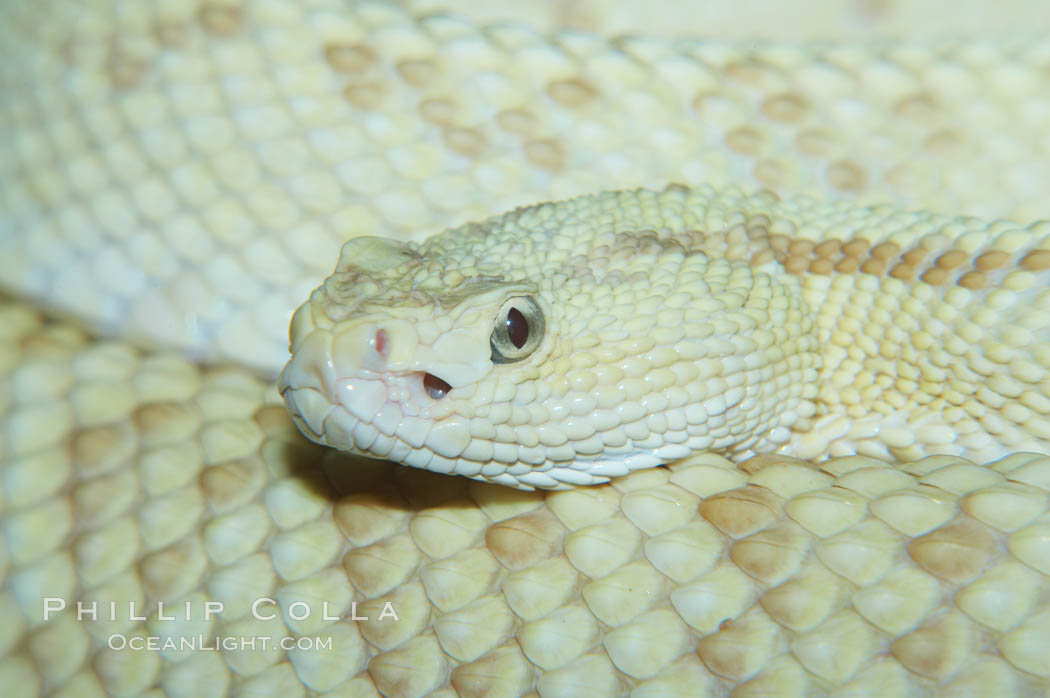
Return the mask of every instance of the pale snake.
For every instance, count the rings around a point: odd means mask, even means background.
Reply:
[[[215,694],[241,692],[293,695],[302,689],[416,695],[435,690],[511,695],[644,690],[822,692],[846,685],[857,691],[1045,692],[1047,559],[1045,513],[1050,461],[1018,455],[981,469],[944,456],[892,470],[860,458],[830,461],[823,472],[784,460],[755,459],[742,470],[717,457],[704,457],[546,498],[357,460],[305,444],[282,413],[271,385],[237,368],[198,368],[178,355],[93,340],[68,324],[43,322],[26,304],[11,301],[4,309],[4,495],[3,684],[14,692]],[[345,231],[423,235],[520,204],[620,186],[681,181],[803,194],[1022,220],[1045,217],[1046,42],[807,48],[603,41],[579,35],[551,41],[514,28],[484,30],[438,17],[422,21],[377,4],[353,12],[332,1],[309,12],[281,3],[80,9],[52,2],[45,25],[31,21],[40,8],[4,8],[3,281],[7,289],[78,312],[104,330],[181,347],[200,359],[230,358],[273,371],[289,311],[331,267]],[[977,283],[1005,284],[1002,310],[1020,292],[1045,333],[1040,227],[996,223],[985,237],[952,237],[984,224],[970,220],[948,231],[957,249],[940,247],[911,266],[909,282],[954,249],[932,284],[936,296]],[[332,635],[334,652],[112,652],[103,647],[110,632],[143,634]],[[227,614],[212,622],[40,620],[41,596],[110,600],[225,601]],[[394,600],[402,622],[251,621],[246,603],[259,596],[329,603],[347,617],[351,598],[375,618],[378,600]],[[1038,418],[1045,380],[1032,396],[1007,395],[1005,414],[1043,439]],[[777,263],[838,264],[854,257],[839,247],[827,258],[802,245]],[[845,229],[839,242],[868,241],[855,263],[879,259],[873,237]],[[1032,328],[1004,311],[1005,349]]]

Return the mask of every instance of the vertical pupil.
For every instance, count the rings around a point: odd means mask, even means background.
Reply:
[[[523,347],[528,339],[529,329],[527,320],[520,311],[512,307],[508,312],[506,318],[506,325],[508,336],[511,342],[519,349]]]

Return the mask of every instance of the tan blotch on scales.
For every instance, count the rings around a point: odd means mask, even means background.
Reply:
[[[1047,452],[1050,440],[1050,223],[1027,226],[800,200],[779,201],[772,195],[671,187],[663,191],[611,192],[531,207],[445,232],[416,245],[362,236],[347,243],[335,271],[296,314],[292,324],[292,355],[279,386],[301,430],[319,443],[423,468],[519,487],[557,488],[598,482],[709,450],[741,458],[772,451],[809,458],[860,453],[888,460],[914,460],[933,453],[987,460],[1022,450]],[[527,330],[542,336],[532,352],[507,364],[490,347],[503,307],[524,297],[539,307]],[[425,386],[436,378],[449,388],[434,395]]]
[[[172,696],[293,695],[337,689],[351,695],[472,695],[577,694],[581,684],[605,696],[630,690],[718,696],[729,690],[798,697],[837,689],[869,695],[947,692],[1018,697],[1048,690],[1050,675],[1043,650],[1050,641],[1049,457],[1020,454],[981,467],[953,456],[934,456],[897,469],[865,457],[834,458],[818,467],[781,456],[759,456],[738,466],[711,454],[640,472],[604,485],[558,493],[528,493],[349,456],[311,444],[299,434],[265,382],[237,369],[202,371],[173,354],[145,354],[121,343],[95,343],[73,326],[46,323],[17,304],[0,305],[3,404],[5,575],[0,595],[0,680],[11,695],[129,695],[157,688]],[[331,638],[331,648],[114,651],[106,646],[113,633],[143,638]],[[99,620],[76,620],[71,607],[42,622],[43,597],[99,602]],[[278,602],[271,620],[253,618],[250,603],[265,596]],[[225,604],[222,616],[202,620],[206,600]],[[128,600],[146,610],[146,622],[129,618]],[[378,619],[388,601],[401,620]],[[323,620],[321,602],[341,621]],[[157,601],[175,621],[158,619]],[[118,601],[115,620],[109,620],[109,601]],[[58,398],[71,407],[56,414]]]

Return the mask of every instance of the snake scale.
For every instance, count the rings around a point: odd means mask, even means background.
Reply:
[[[127,2],[47,2],[0,5],[0,423],[0,683],[6,695],[945,695],[1045,695],[1050,685],[1050,481],[1047,329],[1050,238],[1047,201],[1050,46],[1044,39],[789,41],[604,38],[598,33],[543,33],[377,2],[242,0]],[[412,464],[532,488],[611,482],[544,494],[409,468],[322,447],[301,436],[275,389],[292,313],[359,235],[292,328],[297,358],[281,383],[315,395],[288,399],[304,432]],[[391,401],[415,410],[405,439],[380,416]]]

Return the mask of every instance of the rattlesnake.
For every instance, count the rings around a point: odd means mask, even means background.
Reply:
[[[1045,381],[1015,384],[1045,362],[1045,350],[1008,354],[1045,331],[1045,225],[1027,222],[1046,216],[1050,50],[1044,40],[825,43],[604,39],[582,33],[546,37],[513,25],[480,27],[442,14],[419,16],[387,4],[336,1],[85,4],[56,0],[1,9],[0,281],[7,292],[0,345],[3,499],[0,684],[12,695],[301,693],[550,695],[647,691],[777,693],[950,691],[1000,694],[1045,692],[1050,629],[1046,509],[1050,459],[1013,449],[1044,450]],[[770,423],[731,456],[774,450],[788,428],[819,435],[793,452],[819,464],[768,453],[735,464],[712,452],[589,487],[544,496],[370,461],[311,445],[295,431],[271,382],[286,357],[291,310],[328,274],[348,233],[417,240],[462,223],[447,249],[481,233],[468,222],[539,201],[677,180],[737,213],[743,230],[797,215],[794,242],[833,238],[830,246],[770,242],[766,252],[703,237],[712,264],[741,253],[760,275],[786,269],[785,283],[882,283],[924,290],[900,311],[917,318],[919,302],[939,322],[946,352],[987,339],[981,354],[956,353],[1016,370],[1012,377],[976,369],[923,414],[917,446],[898,431],[882,442],[874,432],[799,411],[791,425]],[[332,649],[114,650],[114,634],[131,637],[332,637]],[[893,311],[877,307],[850,317],[888,329]],[[255,618],[250,604],[268,596],[281,608],[271,619]],[[74,617],[76,601],[100,601],[98,621]],[[652,225],[650,250],[673,248],[666,230]],[[69,607],[43,620],[44,597],[66,600]],[[371,249],[360,241],[350,245],[345,270]],[[460,380],[451,365],[438,375],[454,396]],[[938,366],[937,346],[921,336],[916,345]],[[857,387],[856,404],[869,405],[874,380]],[[890,241],[876,233],[887,220],[904,230]],[[202,618],[208,600],[224,603],[222,616]],[[690,225],[680,235],[732,229]],[[978,336],[988,323],[1003,326],[992,338]],[[387,602],[401,620],[379,620]],[[478,334],[488,350],[491,316]],[[151,617],[135,621],[128,600]],[[314,611],[297,619],[297,601]]]

